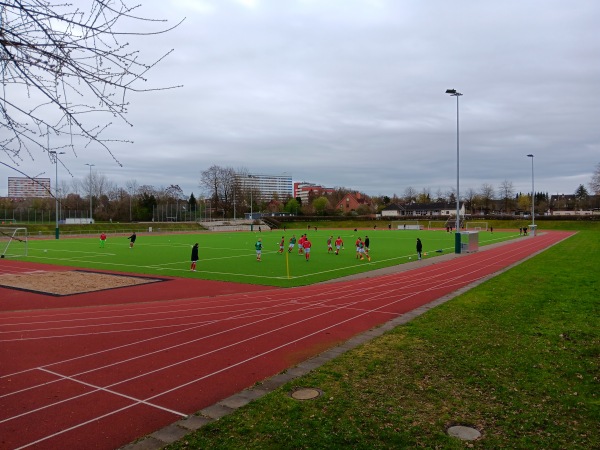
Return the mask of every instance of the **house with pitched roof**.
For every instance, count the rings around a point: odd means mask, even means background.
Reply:
[[[358,192],[346,194],[335,206],[335,210],[344,214],[351,213],[349,212],[356,211],[359,207],[364,206],[371,207],[370,203],[366,201],[366,199]]]

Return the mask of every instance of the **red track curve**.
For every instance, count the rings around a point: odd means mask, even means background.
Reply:
[[[124,303],[124,296],[140,287],[104,292],[105,303],[114,297],[121,301],[84,308],[62,305],[61,309],[4,312],[0,314],[0,449],[29,448],[51,449],[78,448],[114,449],[189,415],[369,329],[491,275],[570,236],[569,232],[548,232],[535,237],[525,238],[491,249],[400,273],[339,283],[324,284],[290,289],[266,289],[233,293],[217,297],[191,296],[182,289],[148,303]],[[3,304],[6,289],[0,289]]]

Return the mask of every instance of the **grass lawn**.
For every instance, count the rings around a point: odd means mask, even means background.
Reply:
[[[162,234],[139,234],[134,249],[129,249],[129,242],[124,235],[109,235],[105,248],[99,248],[99,238],[38,239],[34,236],[30,239],[27,260],[37,262],[105,270],[208,279],[287,287],[304,285],[399,264],[415,258],[415,243],[418,236],[422,241],[428,258],[454,252],[454,234],[443,231],[413,230],[374,230],[322,229],[309,231],[297,229],[284,232],[280,230],[257,232]],[[306,231],[313,244],[310,261],[306,262],[304,255],[299,255],[297,248],[291,253],[287,252],[288,240],[294,233],[298,239]],[[519,237],[518,232],[479,232],[479,241],[481,246]],[[366,234],[370,237],[371,261],[356,259],[355,242],[359,236],[364,239]],[[326,242],[329,236],[341,236],[345,245],[340,255],[328,254]],[[194,242],[199,242],[200,256],[197,272],[189,272],[191,248]],[[256,261],[254,244],[260,237],[263,243],[263,257],[260,263]],[[280,239],[285,236],[285,254],[278,254]]]
[[[332,361],[303,377],[180,440],[168,449],[208,448],[213,449],[323,449],[429,448],[460,449],[466,448],[573,449],[600,448],[600,392],[599,388],[600,334],[598,325],[600,314],[600,233],[583,231],[556,246],[412,321]],[[451,424],[468,424],[483,432],[482,440],[466,443],[446,435],[445,430]],[[296,386],[319,388],[324,394],[315,400],[297,402],[288,394]]]

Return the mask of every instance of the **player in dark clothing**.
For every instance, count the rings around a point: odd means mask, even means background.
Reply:
[[[422,243],[419,238],[417,238],[416,245],[416,250],[418,255],[418,259],[421,260],[422,254]]]
[[[135,231],[131,236],[126,239],[129,239],[130,241],[130,246],[129,244],[130,249],[133,248],[134,245],[137,237]]]
[[[192,248],[191,257],[191,271],[196,271],[196,264],[199,258],[199,244],[197,243],[196,242]]]

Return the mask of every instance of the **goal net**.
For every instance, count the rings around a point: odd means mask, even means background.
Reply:
[[[466,230],[473,231],[488,231],[488,223],[486,222],[466,222],[465,226]]]
[[[0,227],[0,258],[27,256],[28,244],[28,233],[26,228],[20,227]]]
[[[447,225],[446,222],[447,221],[429,221],[428,224],[428,230],[441,229],[445,229]]]

